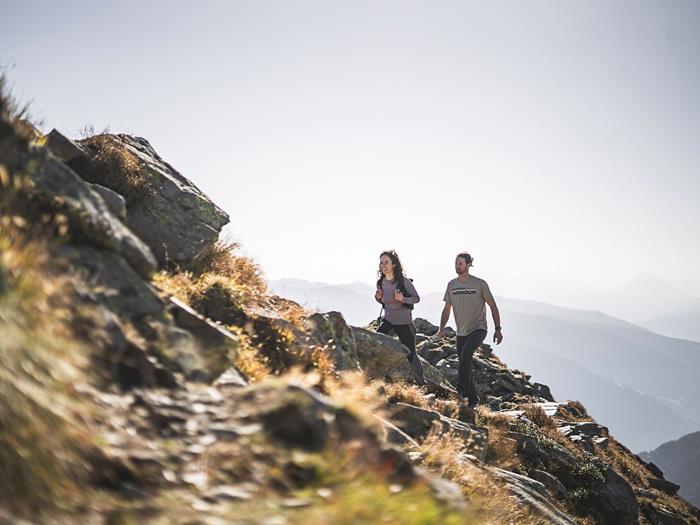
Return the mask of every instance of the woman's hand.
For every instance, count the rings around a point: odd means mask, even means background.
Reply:
[[[398,290],[396,290],[394,297],[394,298],[397,302],[402,303],[404,302],[404,297],[402,293]]]
[[[375,293],[375,300],[379,302],[381,300],[383,296],[383,292],[381,289],[377,289]]]

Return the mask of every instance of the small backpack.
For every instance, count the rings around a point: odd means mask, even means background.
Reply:
[[[397,290],[401,292],[404,296],[405,297],[410,297],[410,296],[406,291],[405,287],[405,283],[402,282],[400,287],[397,281]],[[413,310],[415,305],[414,304],[402,303],[402,306],[410,310]],[[382,276],[377,282],[377,287],[381,289],[381,283],[384,278]],[[408,278],[412,283],[413,279]]]

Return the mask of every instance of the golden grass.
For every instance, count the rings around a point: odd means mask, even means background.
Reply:
[[[648,488],[647,478],[651,476],[647,469],[635,458],[621,448],[612,438],[608,438],[608,447],[595,446],[596,455],[602,458],[610,465],[632,485],[639,487]]]
[[[459,436],[443,432],[435,428],[419,446],[422,453],[421,466],[459,484],[471,507],[479,517],[479,523],[490,524],[513,523],[533,525],[542,521],[527,508],[511,498],[502,482],[485,470],[474,464],[465,457],[469,445]]]
[[[30,103],[21,101],[17,96],[13,94],[8,78],[4,73],[0,73],[0,117],[10,123],[14,128],[16,133],[26,140],[31,141],[35,140],[41,136],[33,122],[35,120],[30,113]]]
[[[459,404],[454,400],[439,399],[434,397],[430,397],[426,398],[426,394],[420,386],[402,381],[387,383],[384,386],[388,401],[391,403],[403,402],[418,407],[433,410],[447,417],[454,418],[458,418],[459,414]]]
[[[556,429],[556,424],[552,417],[548,416],[541,406],[535,405],[527,405],[524,407],[525,417],[541,429],[548,428]]]
[[[238,327],[228,327],[237,337],[239,342],[234,360],[234,364],[245,376],[250,381],[254,383],[261,381],[272,374],[267,359],[261,352],[259,348],[252,344],[248,335],[242,328]]]
[[[244,308],[264,307],[267,297],[267,288],[259,266],[251,259],[237,253],[238,244],[227,241],[219,241],[204,252],[186,268],[180,268],[173,271],[164,270],[155,275],[153,281],[160,289],[186,302],[205,315],[224,324],[241,324],[245,319]]]
[[[590,417],[585,407],[579,400],[568,401],[567,405],[572,408],[578,412],[581,418],[590,418]]]
[[[240,254],[238,244],[230,241],[218,241],[186,268],[162,271],[154,276],[153,283],[164,292],[186,302],[201,314],[220,323],[239,336],[241,343],[236,359],[236,366],[253,381],[258,381],[269,375],[282,373],[294,366],[301,366],[305,371],[318,370],[323,378],[333,379],[336,375],[329,348],[295,344],[295,334],[303,333],[305,319],[309,313],[295,302],[269,295],[260,267],[250,258]]]
[[[106,130],[102,133],[94,134],[94,130],[86,127],[85,136],[79,143],[87,149],[90,154],[90,161],[79,169],[81,177],[89,182],[99,184],[117,192],[124,197],[128,205],[141,199],[144,194],[152,191],[143,175],[141,163],[137,156],[125,148],[123,144]]]
[[[81,380],[80,370],[87,365],[86,351],[67,330],[69,314],[63,304],[66,294],[63,283],[48,273],[44,267],[47,245],[39,239],[29,237],[22,231],[0,220],[0,358],[0,499],[0,503],[17,513],[27,515],[55,508],[60,502],[75,496],[80,482],[88,475],[79,456],[91,446],[91,438],[85,421],[90,409],[78,402],[73,391],[75,381]]]
[[[387,418],[388,414],[386,400],[381,391],[382,383],[367,380],[366,376],[360,372],[346,372],[335,378],[321,377],[326,395],[332,400],[335,405],[346,409],[354,415],[364,426],[373,430],[378,433],[382,433],[382,428],[376,416]]]

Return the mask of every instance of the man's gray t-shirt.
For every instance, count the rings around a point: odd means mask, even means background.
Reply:
[[[443,300],[453,307],[458,336],[465,336],[478,329],[487,330],[486,311],[485,307],[486,301],[494,299],[486,281],[471,275],[465,282],[460,282],[457,277],[448,283]]]

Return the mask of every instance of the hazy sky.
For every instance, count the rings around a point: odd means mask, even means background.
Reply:
[[[30,101],[46,132],[54,127],[73,137],[87,124],[146,137],[160,153],[231,215],[230,231],[259,262],[270,278],[293,277],[326,282],[372,281],[381,249],[396,248],[410,273],[424,290],[440,290],[451,276],[454,253],[467,248],[476,258],[475,274],[487,279],[497,294],[548,301],[567,286],[617,286],[645,272],[700,290],[700,235],[700,1],[430,1],[167,2],[3,2],[0,18],[0,59],[20,96]]]

